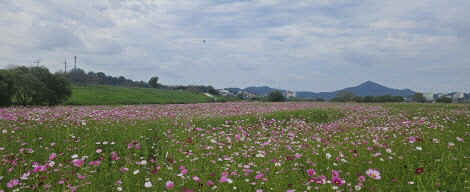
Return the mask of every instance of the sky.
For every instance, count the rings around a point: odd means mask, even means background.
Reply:
[[[129,79],[147,81],[153,76],[158,76],[160,83],[167,85],[211,85],[217,88],[231,87],[266,86],[296,91],[333,91],[358,85],[369,80],[391,88],[402,89],[408,88],[418,92],[448,92],[453,91],[470,92],[470,10],[470,1],[286,1],[261,0],[257,1],[190,1],[184,0],[152,1],[128,1],[106,0],[95,1],[71,0],[33,1],[11,0],[0,0],[0,68],[7,68],[10,64],[33,66],[33,61],[38,59],[53,72],[64,70],[64,61],[67,60],[69,70],[73,65],[74,56],[77,56],[77,67],[87,71],[101,72],[113,76],[123,76]]]

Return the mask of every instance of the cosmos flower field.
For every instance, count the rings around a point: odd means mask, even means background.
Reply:
[[[69,106],[50,108],[0,108],[0,191],[222,191],[424,191],[470,191],[470,105],[410,104],[289,103],[213,103],[209,104],[114,106]]]

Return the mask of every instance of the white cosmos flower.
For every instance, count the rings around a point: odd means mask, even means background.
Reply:
[[[141,171],[137,170],[136,170],[132,173],[135,175],[139,173]]]
[[[417,145],[416,150],[420,150],[419,151],[423,149],[419,146],[418,147]]]
[[[78,158],[78,155],[77,154],[73,154],[75,155],[70,156],[74,159]]]
[[[331,154],[330,153],[326,153],[326,156],[329,160],[331,158]]]
[[[143,185],[147,188],[148,188],[152,187],[152,183],[151,182],[147,182]]]

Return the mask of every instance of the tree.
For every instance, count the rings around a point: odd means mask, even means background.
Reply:
[[[367,103],[371,103],[374,102],[374,96],[366,96],[363,98],[363,102]]]
[[[436,99],[437,104],[438,103],[451,103],[452,101],[452,99],[445,96],[442,96]]]
[[[397,95],[399,96],[392,96],[392,102],[402,102],[406,100],[401,96]]]
[[[6,107],[11,105],[11,99],[14,94],[14,81],[9,71],[5,70],[0,70],[0,107]]]
[[[330,99],[329,103],[330,102],[345,102],[345,99],[342,97],[337,97]]]
[[[354,102],[359,102],[357,103],[362,102],[363,98],[362,96],[354,96],[354,98],[353,96],[351,100]]]
[[[326,101],[322,98],[317,98],[316,97],[315,102],[323,102]]]
[[[209,85],[207,88],[209,94],[215,95],[219,95],[219,91],[217,90],[213,87]]]
[[[423,103],[426,102],[426,98],[424,97],[422,93],[415,93],[413,96],[412,100],[419,103]]]
[[[237,94],[237,99],[240,100],[244,100],[244,98],[243,94],[239,93],[241,94]]]
[[[354,93],[343,90],[342,90],[337,93],[337,97],[339,97],[343,98],[345,102],[347,101],[351,101],[351,100],[355,95]]]
[[[150,78],[149,83],[149,85],[153,88],[158,88],[159,86],[158,82],[159,78],[155,76],[155,77]]]
[[[269,93],[267,97],[269,102],[284,102],[286,99],[283,94],[279,91],[273,91]]]
[[[15,84],[14,89],[16,98],[16,102],[24,106],[33,105],[50,105],[50,106],[58,104],[64,101],[71,96],[71,89],[70,82],[61,75],[59,74],[54,75],[50,73],[48,69],[44,67],[30,67],[30,68],[22,66],[10,70],[14,78]]]

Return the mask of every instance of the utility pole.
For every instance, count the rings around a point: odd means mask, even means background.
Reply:
[[[74,56],[74,68],[76,71],[76,64],[77,56]]]
[[[35,63],[37,66],[38,67],[40,62],[42,61],[39,59],[38,60],[34,60],[33,63]]]
[[[64,62],[65,71],[64,72],[65,78],[67,78],[66,73],[67,75],[67,65],[66,58]]]

